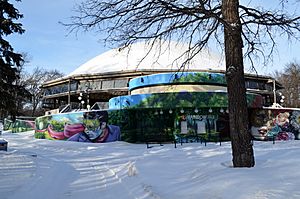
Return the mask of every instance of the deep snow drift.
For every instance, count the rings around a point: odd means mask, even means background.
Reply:
[[[108,199],[116,198],[125,199],[176,199],[180,198],[189,199],[235,199],[240,198],[247,199],[300,198],[300,141],[278,141],[274,145],[270,142],[254,142],[254,147],[257,165],[253,168],[231,168],[231,147],[229,142],[224,142],[221,147],[216,143],[208,143],[206,147],[199,143],[190,143],[174,148],[174,144],[166,144],[162,146],[156,145],[148,150],[145,144],[131,144],[123,142],[105,143],[99,144],[43,140],[33,139],[33,132],[27,132],[18,134],[4,133],[1,137],[9,141],[8,152],[0,151],[0,199],[45,199],[80,198],[91,199],[95,198]]]

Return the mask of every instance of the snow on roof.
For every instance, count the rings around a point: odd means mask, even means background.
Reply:
[[[164,42],[156,43],[152,46],[144,42],[137,42],[126,48],[121,48],[113,49],[99,55],[85,63],[72,72],[67,76],[73,76],[87,74],[95,74],[111,72],[133,71],[148,70],[178,70],[187,57],[188,55],[182,56],[188,48],[187,44],[175,42]],[[209,50],[204,49],[195,56],[185,68],[185,70],[225,70],[225,63],[221,56],[215,54]]]

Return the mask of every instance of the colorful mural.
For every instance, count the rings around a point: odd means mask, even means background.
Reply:
[[[83,142],[93,142],[97,143],[121,140],[134,143],[143,143],[148,141],[165,142],[171,142],[175,140],[178,142],[183,138],[185,142],[196,142],[203,138],[208,141],[230,140],[228,113],[224,109],[216,108],[201,108],[197,109],[191,108],[159,109],[151,108],[135,109],[124,109],[120,110],[76,112],[60,114],[56,114],[40,117],[36,119],[36,126],[35,137],[44,139],[61,140]],[[257,108],[255,109],[249,108],[249,112],[250,122],[249,127],[254,138],[258,140],[283,140],[300,139],[300,109],[279,109]]]
[[[175,92],[173,93],[163,93],[143,94],[123,96],[116,97],[109,100],[109,105],[110,109],[138,108],[178,108],[182,107],[182,108],[219,107],[228,107],[228,99],[227,92]],[[253,108],[262,107],[262,98],[260,95],[252,94],[247,94],[247,98],[248,106]]]
[[[208,140],[230,140],[228,114],[225,110],[228,108],[228,99],[225,75],[220,73],[211,73],[183,72],[181,73],[163,73],[134,78],[129,83],[129,89],[132,95],[115,97],[109,100],[109,108],[112,110],[117,110],[121,113],[126,113],[124,115],[132,125],[122,126],[122,132],[125,133],[124,139],[137,141],[146,140],[150,137],[155,137],[155,132],[161,132],[156,134],[157,140],[178,140],[184,137],[186,141],[196,141],[200,136]],[[262,96],[254,93],[247,93],[247,103],[249,108],[261,108],[263,104]],[[164,137],[164,139],[159,138]]]
[[[47,116],[40,117],[36,119],[36,124],[35,137],[41,139],[64,140],[70,141],[85,142],[94,142],[98,143],[103,142],[110,142],[120,140],[121,132],[119,126],[109,124],[108,111],[90,111],[88,112],[76,112],[59,114],[55,114]]]
[[[122,140],[129,142],[142,143],[149,141],[163,142],[168,141],[173,141],[174,120],[175,114],[167,114],[167,111],[163,110],[147,109],[129,109],[125,110],[118,111],[121,113],[122,123],[121,130],[122,128]]]
[[[203,84],[203,83],[207,84],[220,85],[226,86],[226,79],[224,74],[220,73],[211,73],[201,72],[203,73],[195,72],[179,72],[177,73],[164,73],[156,74],[140,77],[135,78],[130,81],[129,84],[129,90],[131,91],[137,88],[146,86],[150,86],[166,84],[181,84],[188,83],[186,84],[194,83]]]
[[[196,109],[197,114],[194,109],[126,109],[118,111],[123,119],[121,120],[122,140],[129,142],[145,142],[149,141],[164,142],[172,142],[175,140],[179,143],[183,137],[184,142],[193,142],[200,141],[200,137],[204,138],[207,141],[229,140],[229,128],[228,115],[225,111],[221,113],[219,108],[210,109],[206,108],[201,109]]]
[[[187,141],[198,141],[200,137],[208,141],[230,140],[229,120],[228,111],[224,111],[228,108],[228,99],[225,75],[220,73],[198,72],[184,72],[180,73],[163,73],[139,77],[130,80],[129,85],[129,90],[132,95],[115,97],[109,100],[109,111],[91,111],[66,113],[40,117],[36,119],[36,128],[35,137],[40,138],[84,142],[108,142],[120,140],[122,131],[122,140],[135,143],[152,141],[161,142],[168,142],[184,138]],[[249,127],[254,138],[260,140],[266,140],[275,139],[279,140],[300,139],[300,114],[299,109],[271,109],[263,108],[263,99],[261,95],[252,93],[247,93],[247,103],[250,121]]]
[[[280,140],[287,140],[300,139],[300,109],[277,108],[266,108],[262,109],[252,109],[250,115],[250,119],[251,133],[255,139],[260,140],[273,140],[271,139]]]
[[[180,72],[178,73],[162,73],[139,77],[130,80],[129,85],[129,91],[132,92],[131,95],[112,98],[109,101],[109,109],[113,109],[144,108],[185,108],[224,107],[228,107],[228,100],[225,75],[221,73],[211,73],[205,72],[201,73],[197,72]],[[257,108],[263,106],[263,100],[261,95],[251,93],[247,93],[247,99],[248,107]],[[185,90],[185,88],[189,88],[189,90]]]
[[[13,133],[19,133],[28,131],[36,129],[35,128],[35,122],[32,120],[15,119],[14,121],[6,118],[4,120],[3,130],[5,131],[9,131],[9,130]]]

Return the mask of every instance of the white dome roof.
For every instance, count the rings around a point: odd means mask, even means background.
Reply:
[[[161,46],[157,41],[153,47],[145,42],[139,42],[133,44],[129,47],[121,49],[113,49],[99,55],[85,63],[72,72],[67,76],[73,76],[87,74],[95,74],[111,72],[133,71],[148,70],[178,70],[187,57],[187,55],[182,56],[188,48],[187,44],[172,42],[161,42]],[[185,70],[225,70],[225,66],[224,61],[221,57],[214,54],[208,50],[203,50],[195,56],[185,68]]]

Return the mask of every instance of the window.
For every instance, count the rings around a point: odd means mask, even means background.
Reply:
[[[90,88],[93,90],[101,90],[101,81],[94,81],[90,82]]]
[[[72,83],[71,81],[70,87],[70,91],[76,91],[77,89],[77,82],[73,81]]]
[[[246,88],[251,89],[258,89],[258,83],[257,82],[252,80],[248,80],[247,82],[246,80]]]
[[[112,80],[105,80],[107,81],[102,81],[102,89],[105,89],[114,88],[114,81]]]
[[[115,86],[113,87],[117,88],[120,88],[127,87],[127,84],[128,80],[126,79],[117,79],[119,80],[115,80]]]

